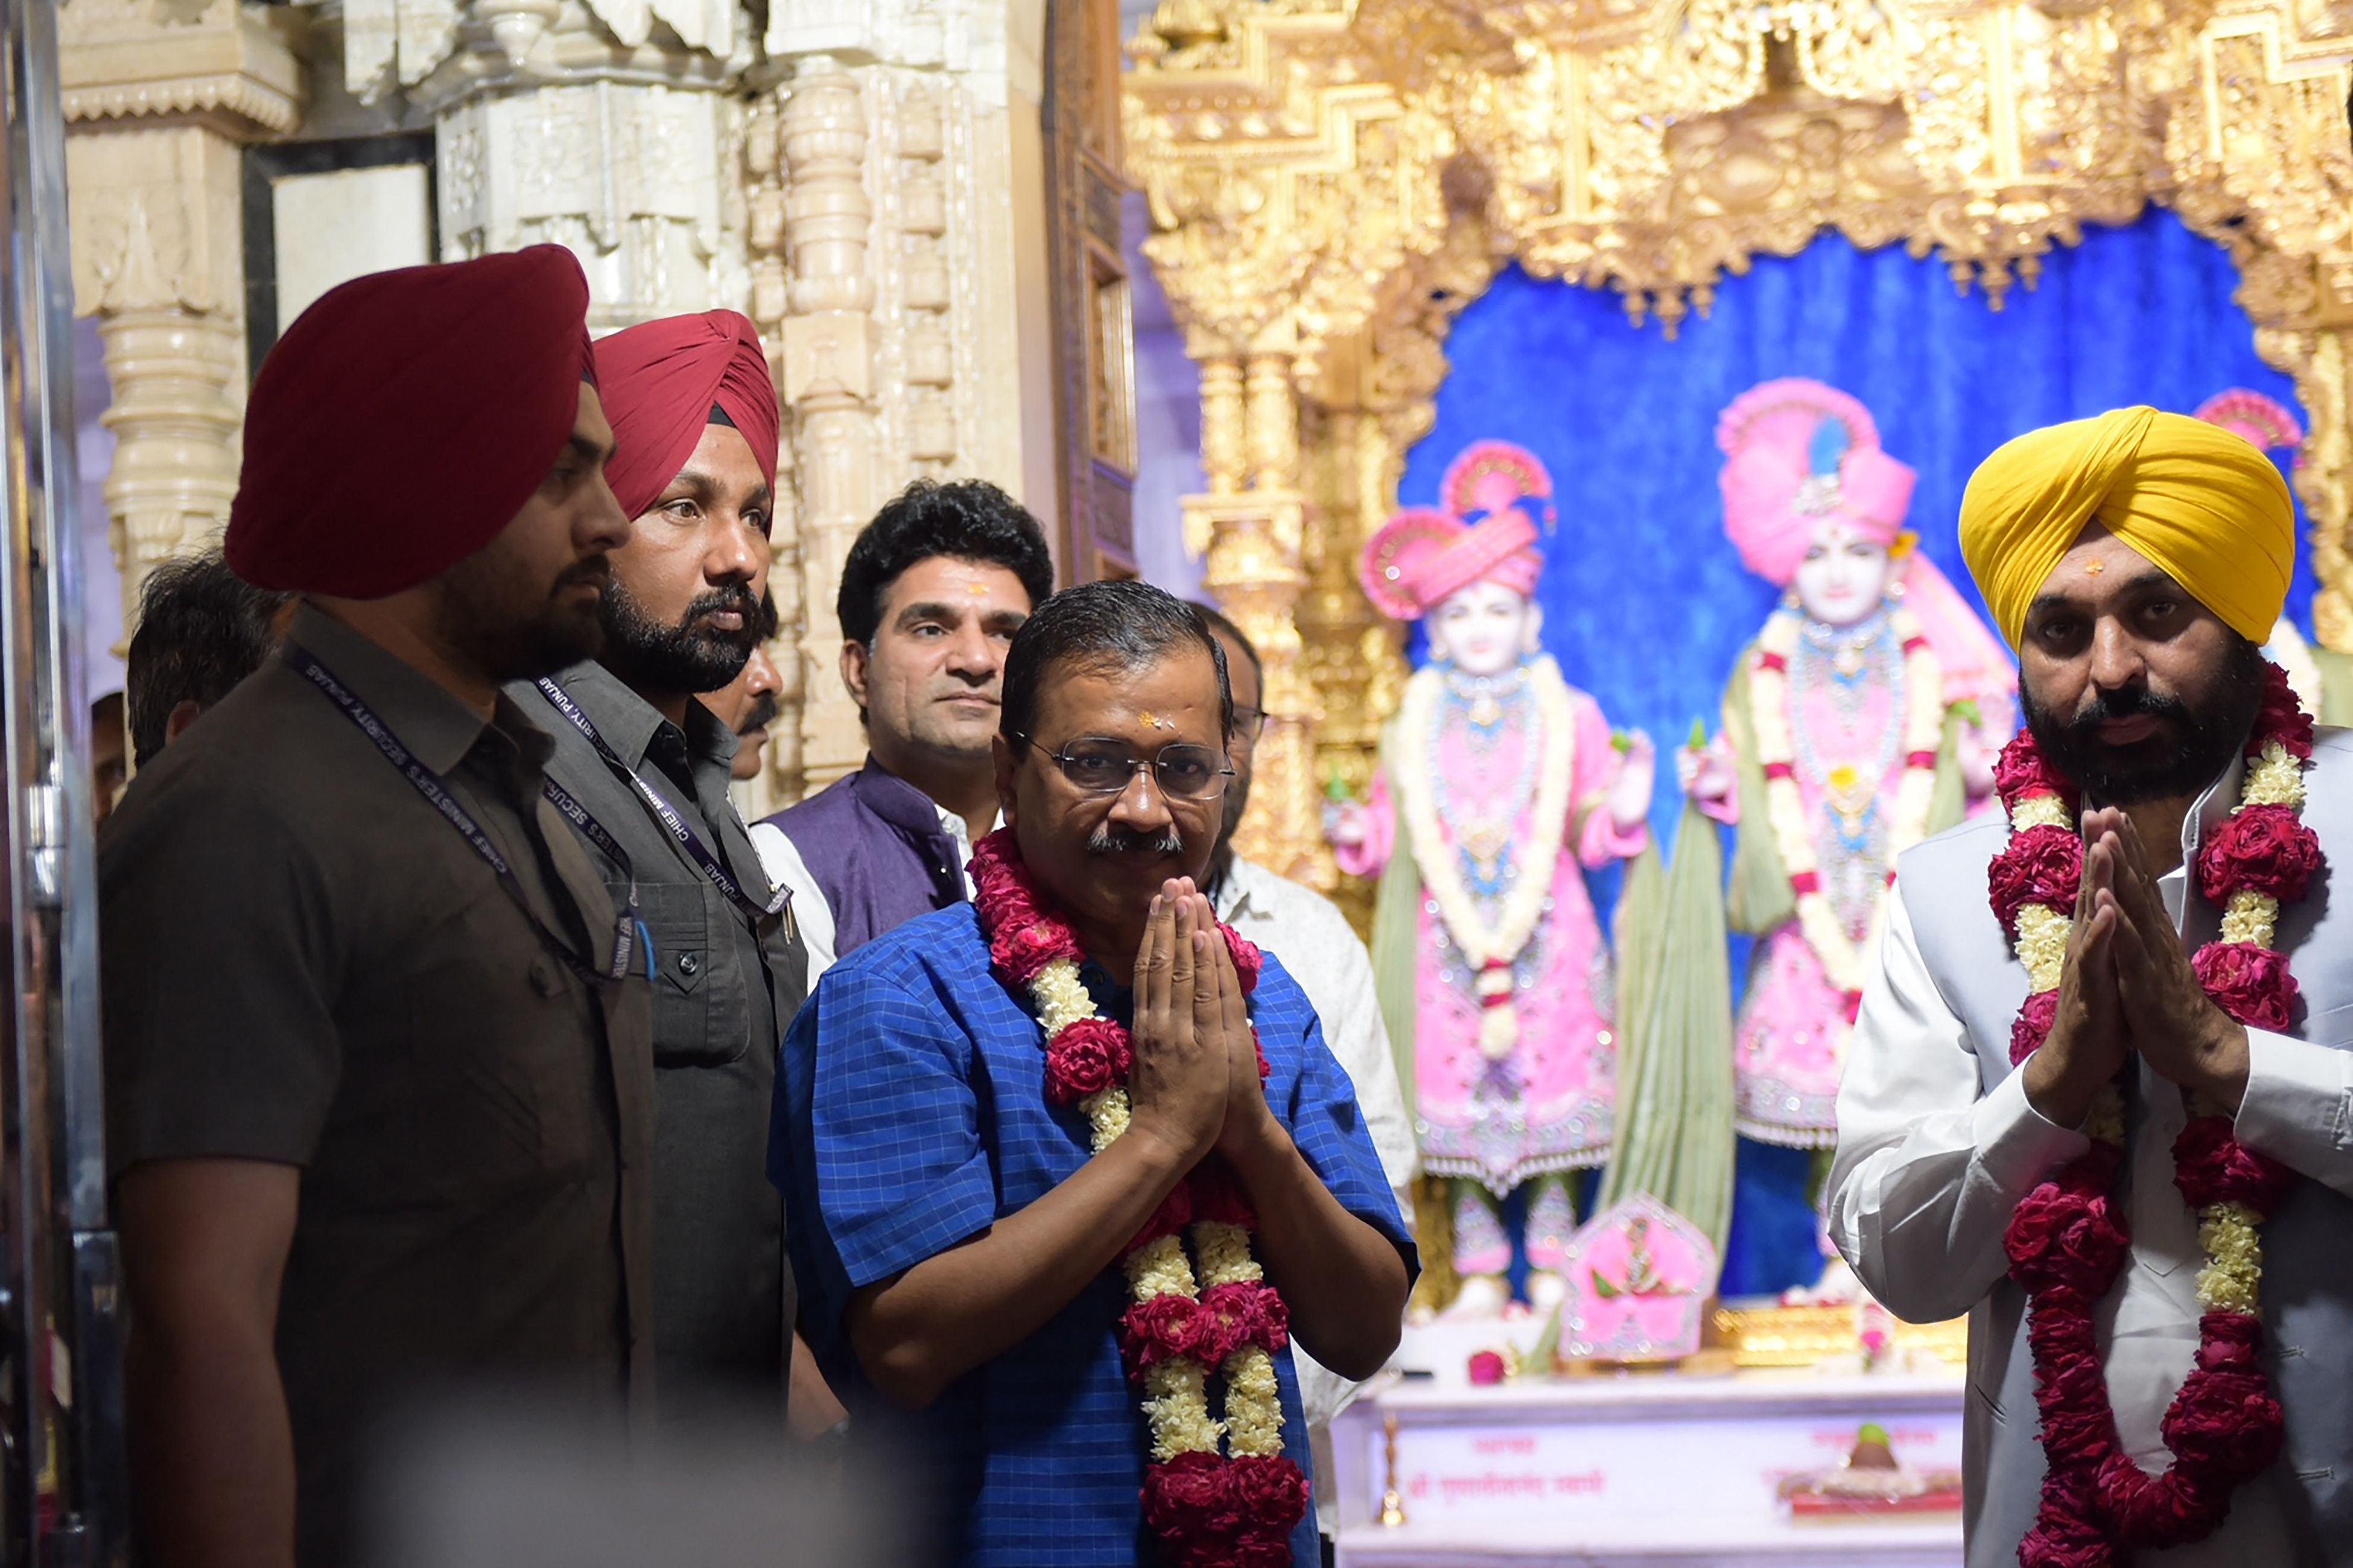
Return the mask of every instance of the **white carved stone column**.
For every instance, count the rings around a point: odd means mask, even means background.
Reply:
[[[196,8],[153,0],[73,0],[59,12],[60,65],[69,136],[68,157],[76,312],[97,318],[112,397],[103,421],[117,441],[104,494],[129,631],[146,575],[162,561],[206,548],[225,527],[238,472],[237,436],[246,388],[240,146],[292,130],[304,95],[300,66],[258,10],[218,0]]]
[[[881,501],[876,451],[874,287],[867,273],[871,211],[863,177],[869,141],[860,84],[827,56],[807,60],[782,101],[781,129],[787,181],[782,220],[791,265],[782,336],[784,394],[793,414],[801,497],[802,625],[800,653],[805,679],[801,735],[803,784],[812,791],[858,766],[865,753],[859,714],[837,673],[842,635],[835,611],[842,568],[849,545]]]
[[[749,53],[734,0],[345,0],[345,79],[351,92],[366,103],[400,91],[435,117],[440,255],[451,260],[544,242],[564,244],[578,256],[591,283],[591,328],[601,332],[666,315],[745,305],[748,288],[740,228],[729,219],[737,192],[732,143],[740,132],[740,110],[729,92]]]
[[[1052,420],[1037,418],[1041,399],[1051,405],[1051,321],[1043,306],[1045,248],[1022,225],[1016,190],[1044,176],[1020,172],[1037,149],[1042,8],[1014,9],[1004,0],[796,0],[770,5],[758,94],[745,119],[744,175],[754,318],[777,346],[802,508],[798,657],[801,704],[799,773],[782,751],[772,759],[770,785],[783,800],[821,786],[863,760],[864,737],[838,673],[840,634],[835,609],[842,558],[881,504],[915,479],[989,479],[1022,499],[1054,532]]]

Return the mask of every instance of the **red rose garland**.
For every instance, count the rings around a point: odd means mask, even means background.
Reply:
[[[2121,1100],[2113,1087],[2104,1089],[2088,1123],[2094,1145],[2020,1202],[2004,1238],[2012,1277],[2030,1293],[2029,1332],[2047,1468],[2037,1521],[2020,1545],[2022,1568],[2101,1568],[2126,1561],[2132,1550],[2174,1547],[2206,1538],[2226,1517],[2232,1492],[2275,1460],[2283,1439],[2283,1414],[2261,1364],[2259,1225],[2286,1194],[2294,1173],[2237,1142],[2231,1117],[2200,1105],[2173,1144],[2177,1186],[2199,1215],[2208,1263],[2197,1280],[2202,1312],[2196,1362],[2160,1425],[2172,1461],[2163,1475],[2149,1477],[2120,1447],[2101,1365],[2093,1311],[2126,1266],[2130,1235],[2112,1193],[2122,1156]],[[2297,987],[2274,943],[2280,904],[2300,899],[2323,861],[2316,837],[2298,818],[2314,730],[2279,668],[2270,666],[2239,805],[2201,850],[2192,869],[2202,895],[2224,909],[2221,937],[2192,955],[2193,969],[2219,1007],[2248,1026],[2281,1031],[2291,1024]],[[2012,1028],[2011,1060],[2020,1065],[2049,1035],[2082,865],[2075,791],[2022,731],[2002,753],[1996,786],[2010,814],[2013,836],[1989,868],[1990,902],[2030,972],[2032,991]]]
[[[1142,1491],[1144,1519],[1183,1568],[1288,1568],[1291,1534],[1306,1515],[1309,1480],[1282,1451],[1280,1399],[1271,1357],[1288,1347],[1288,1309],[1248,1251],[1256,1217],[1226,1168],[1213,1158],[1187,1173],[1130,1243],[1122,1261],[1135,1298],[1119,1323],[1122,1351],[1132,1379],[1145,1387],[1152,1454]],[[1047,910],[1007,829],[976,842],[971,866],[993,965],[1008,984],[1029,992],[1045,1029],[1045,1090],[1050,1102],[1084,1107],[1098,1153],[1125,1131],[1130,1110],[1125,1086],[1134,1060],[1129,1030],[1097,1015],[1077,972],[1084,954],[1070,924]],[[1258,948],[1220,923],[1245,995],[1255,989],[1262,963]],[[1222,1419],[1210,1415],[1207,1388],[1213,1372],[1226,1379]],[[1271,1069],[1260,1053],[1261,1081]]]

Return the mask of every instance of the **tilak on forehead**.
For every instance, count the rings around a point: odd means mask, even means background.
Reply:
[[[2003,445],[1979,467],[1964,493],[1959,526],[1961,551],[1999,627],[2014,650],[2020,646],[2030,605],[2087,527],[2096,521],[2175,581],[2240,635],[2259,645],[2270,637],[2284,604],[2295,552],[2295,511],[2284,480],[2268,456],[2237,434],[2194,418],[2141,406],[2036,430]]]
[[[1173,731],[1178,728],[1177,724],[1172,720],[1157,716],[1147,710],[1139,714],[1139,727],[1157,731]]]

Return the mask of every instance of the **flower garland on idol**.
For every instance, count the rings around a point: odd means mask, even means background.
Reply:
[[[1293,1562],[1289,1537],[1305,1515],[1310,1483],[1283,1450],[1280,1396],[1273,1356],[1288,1346],[1288,1311],[1250,1250],[1256,1216],[1226,1167],[1213,1156],[1187,1174],[1129,1245],[1122,1262],[1134,1300],[1121,1319],[1120,1343],[1131,1378],[1144,1386],[1151,1449],[1142,1493],[1144,1518],[1182,1568],[1282,1568]],[[1083,953],[1071,926],[1047,910],[1006,828],[975,843],[972,862],[978,913],[997,973],[1033,1001],[1045,1036],[1045,1085],[1050,1100],[1082,1108],[1097,1154],[1115,1142],[1129,1126],[1133,1048],[1130,1030],[1099,1015],[1079,973]],[[1262,960],[1255,945],[1219,923],[1246,996],[1256,985]],[[1208,1383],[1217,1374],[1225,1380],[1221,1416],[1211,1413]]]
[[[1871,933],[1860,946],[1833,908],[1826,892],[1797,775],[1796,745],[1791,721],[1788,668],[1802,632],[1802,617],[1785,609],[1769,617],[1758,638],[1750,673],[1751,725],[1764,777],[1769,826],[1793,893],[1799,927],[1831,984],[1844,996],[1850,1023],[1859,1006],[1864,982],[1862,954],[1875,950],[1886,900],[1876,904]],[[1894,858],[1923,839],[1932,803],[1945,714],[1942,667],[1916,617],[1898,605],[1890,617],[1903,653],[1903,776],[1899,781],[1887,844],[1886,879],[1894,879]]]
[[[1410,837],[1415,861],[1431,901],[1471,970],[1482,1009],[1479,1042],[1483,1057],[1495,1061],[1509,1056],[1520,1039],[1512,962],[1527,946],[1548,906],[1553,885],[1553,858],[1566,843],[1572,810],[1576,713],[1556,661],[1542,655],[1526,666],[1541,744],[1540,772],[1522,848],[1535,850],[1491,921],[1483,916],[1462,875],[1458,849],[1441,819],[1432,781],[1443,777],[1440,756],[1446,690],[1443,671],[1428,665],[1409,678],[1399,709],[1398,732],[1407,745],[1419,748],[1413,766],[1392,772],[1391,782]]]
[[[2123,1155],[2123,1100],[2114,1084],[2101,1089],[2086,1126],[2092,1147],[2032,1190],[2017,1206],[2004,1239],[2010,1274],[2029,1293],[2029,1334],[2047,1467],[2038,1519],[2020,1547],[2022,1568],[2106,1568],[2137,1550],[2168,1548],[2205,1539],[2224,1520],[2234,1490],[2274,1462],[2283,1442],[2283,1413],[2260,1362],[2261,1226],[2293,1185],[2295,1173],[2236,1141],[2231,1114],[2200,1094],[2173,1147],[2176,1185],[2198,1215],[2206,1264],[2196,1280],[2201,1313],[2196,1360],[2159,1428],[2172,1461],[2161,1475],[2150,1477],[2120,1447],[2100,1361],[2093,1313],[2127,1263],[2130,1237],[2113,1190]],[[2316,837],[2300,818],[2315,727],[2274,665],[2250,741],[2240,803],[2199,853],[2193,869],[2200,893],[2223,910],[2220,937],[2192,955],[2194,972],[2217,1005],[2243,1026],[2277,1031],[2290,1026],[2298,988],[2275,944],[2281,906],[2299,900],[2323,860]],[[2075,791],[2022,731],[2002,753],[1996,775],[2012,836],[1989,868],[1991,902],[2030,976],[2031,993],[2012,1029],[2011,1061],[2021,1065],[2052,1030],[2083,862]]]

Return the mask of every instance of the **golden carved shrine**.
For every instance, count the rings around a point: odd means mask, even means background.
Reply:
[[[1317,802],[1329,780],[1361,786],[1405,670],[1394,630],[1374,614],[1355,581],[1357,551],[1393,506],[1406,452],[1430,427],[1451,321],[1504,265],[1619,292],[1630,317],[1672,335],[1757,257],[1794,255],[1824,231],[1936,259],[1995,309],[2090,225],[2124,225],[2156,203],[2231,249],[2262,359],[2292,374],[2313,426],[2295,479],[2313,527],[2316,629],[2324,646],[2353,649],[2347,531],[2353,520],[2347,336],[2353,331],[2353,153],[2346,120],[2353,7],[2291,0],[2204,4],[1870,0],[1165,0],[1131,42],[1125,107],[1130,177],[1148,196],[1154,234],[1145,246],[1199,365],[1205,493],[1187,499],[1185,524],[1215,594],[1267,652],[1269,726],[1247,852],[1330,888],[1338,879],[1318,830]]]

